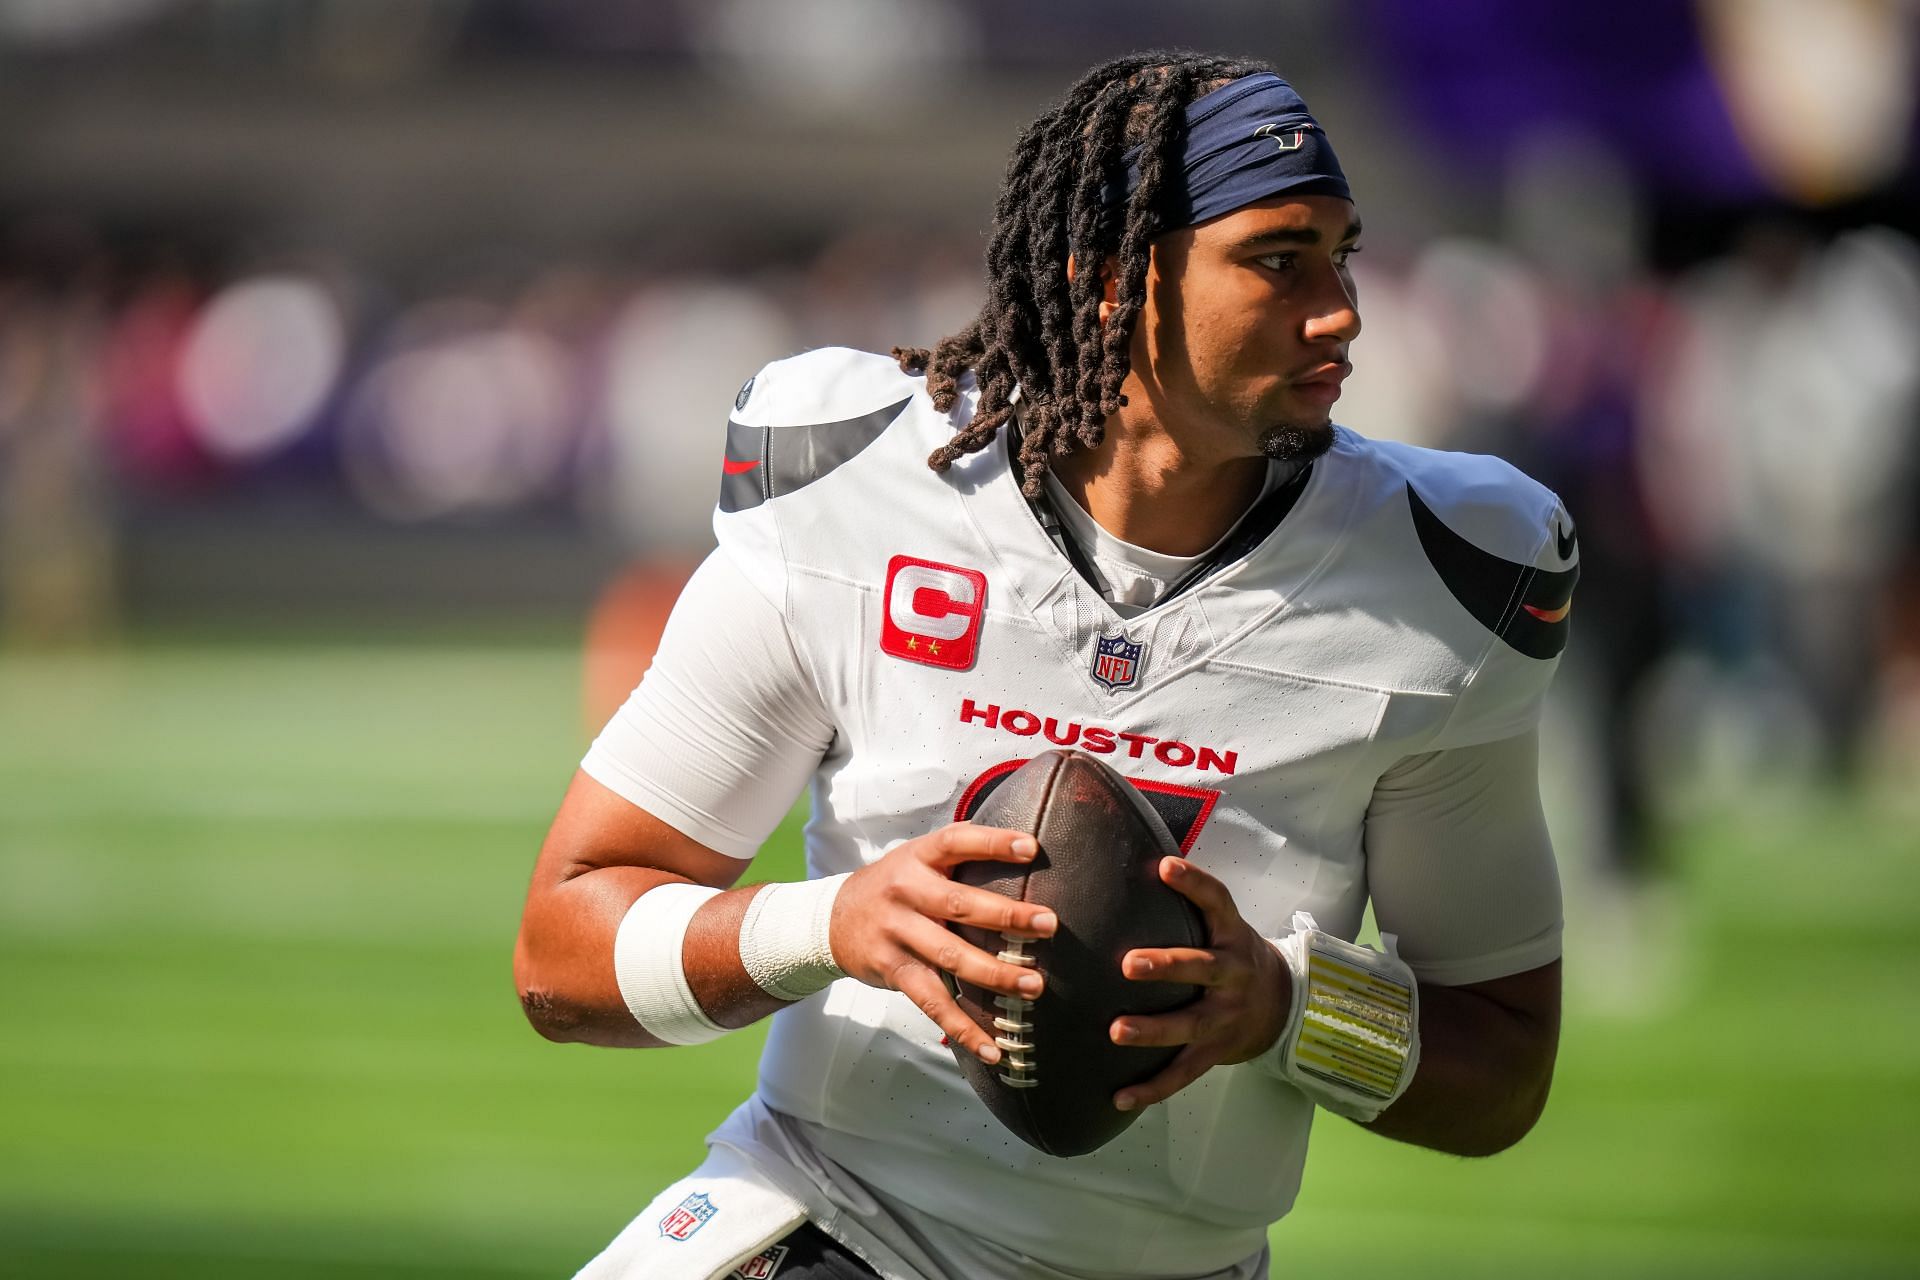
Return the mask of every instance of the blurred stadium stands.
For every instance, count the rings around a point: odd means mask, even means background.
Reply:
[[[185,1135],[167,1157],[219,1170],[229,1208],[191,1218],[222,1257],[238,1222],[297,1222],[303,1197],[347,1221],[448,1219],[453,1237],[543,1240],[537,1275],[590,1239],[568,1172],[597,1166],[608,1207],[632,1198],[612,1179],[673,1170],[736,1092],[695,1058],[648,1068],[709,1091],[636,1166],[601,1128],[631,1090],[627,1064],[594,1063],[568,1149],[512,1107],[561,1071],[520,1035],[503,971],[519,881],[578,743],[572,704],[550,716],[590,628],[589,721],[625,689],[676,578],[706,547],[722,422],[737,385],[766,360],[811,346],[930,343],[972,315],[992,198],[1015,131],[1089,63],[1148,44],[1216,48],[1271,59],[1329,123],[1368,227],[1356,274],[1366,327],[1337,419],[1369,434],[1501,454],[1562,492],[1580,524],[1584,577],[1548,755],[1553,826],[1570,874],[1570,936],[1643,1021],[1636,1040],[1574,1003],[1559,1131],[1501,1168],[1524,1230],[1584,1228],[1591,1274],[1650,1274],[1649,1258],[1709,1273],[1804,1274],[1823,1256],[1911,1263],[1912,1162],[1882,1110],[1913,1094],[1915,1046],[1883,992],[1912,971],[1911,808],[1920,761],[1920,7],[1877,0],[1626,0],[1602,7],[1519,0],[1054,0],[0,0],[0,948],[50,1033],[0,1057],[0,1080],[50,1101],[42,1129],[0,1124],[0,1153],[26,1154],[0,1202],[0,1230],[79,1258],[120,1208],[191,1198],[137,1127],[161,1112]],[[460,1008],[389,1121],[346,1067],[335,1083],[352,1142],[302,1126],[307,1063],[345,1045],[380,1063],[419,1017],[365,937],[407,954],[456,936],[433,989]],[[1432,1274],[1488,1275],[1467,1224],[1486,1194],[1409,1162],[1395,1256],[1420,1260],[1453,1193],[1457,1257]],[[1336,1212],[1298,1228],[1332,1262],[1377,1218],[1379,1152],[1316,1137]],[[1813,908],[1824,950],[1757,970],[1739,961],[1808,910],[1799,857],[1819,839],[1838,888]],[[1694,853],[1705,874],[1680,926],[1647,895],[1578,883],[1582,867],[1641,873]],[[256,912],[271,895],[339,935],[256,992],[298,928]],[[1781,983],[1807,1026],[1845,1023],[1860,1054],[1782,1043]],[[126,973],[147,974],[152,1043],[117,1039]],[[466,1157],[478,1115],[507,1135],[489,1161]],[[1656,970],[1712,997],[1659,1009]],[[1774,1153],[1788,1113],[1813,1096],[1792,1161]],[[96,1272],[161,1274],[130,1244]],[[1659,1158],[1608,1147],[1623,1132],[1667,1142]],[[515,1064],[492,1094],[472,1079],[478,1060]],[[175,969],[149,955],[150,933],[192,951]],[[773,874],[798,865],[791,830],[771,850]],[[469,1089],[415,1124],[452,1077]],[[455,652],[530,636],[525,653]],[[1570,1256],[1521,1232],[1526,1257]],[[274,1154],[279,1126],[313,1144]]]
[[[702,548],[717,429],[730,389],[766,359],[813,345],[930,342],[976,306],[981,235],[1005,150],[1019,123],[1088,61],[1142,43],[1218,45],[1272,57],[1335,126],[1370,228],[1360,272],[1367,325],[1341,420],[1373,434],[1500,452],[1565,492],[1585,534],[1581,665],[1617,757],[1645,727],[1620,709],[1655,703],[1687,727],[1703,724],[1701,671],[1780,724],[1765,752],[1846,767],[1863,741],[1913,754],[1916,419],[1920,310],[1912,9],[1868,4],[1742,6],[1717,2],[1553,11],[1514,2],[1210,5],[827,0],[615,5],[499,0],[208,2],[8,0],[0,8],[0,610],[12,638],[61,644],[151,624],[579,618],[598,585],[628,559]]]

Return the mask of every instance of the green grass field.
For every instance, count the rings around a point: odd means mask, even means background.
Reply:
[[[0,1275],[12,1277],[527,1277],[567,1275],[699,1154],[701,1136],[750,1090],[758,1032],[687,1051],[625,1053],[545,1044],[521,1021],[509,977],[511,943],[531,856],[580,750],[576,658],[558,649],[174,647],[103,657],[0,657]],[[1686,926],[1674,962],[1682,982],[1643,1016],[1575,999],[1549,1114],[1523,1146],[1491,1161],[1467,1162],[1388,1144],[1330,1118],[1319,1126],[1299,1209],[1275,1231],[1276,1275],[1487,1276],[1920,1275],[1920,835],[1893,815],[1826,801],[1698,825],[1677,849]],[[1580,930],[1576,908],[1569,964],[1609,966],[1609,938]],[[754,875],[796,875],[796,834],[785,829]]]

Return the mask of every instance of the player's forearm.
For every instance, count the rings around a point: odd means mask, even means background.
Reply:
[[[1418,1070],[1403,1096],[1367,1126],[1373,1133],[1461,1156],[1491,1155],[1512,1146],[1529,1132],[1542,1113],[1549,1091],[1559,1032],[1558,1000],[1559,964],[1538,971],[1472,987],[1452,988],[1422,982],[1420,989],[1421,1054]]]
[[[669,873],[640,867],[606,867],[580,874],[529,903],[516,949],[515,974],[523,1006],[532,1025],[548,1039],[617,1047],[657,1047],[664,1043],[642,1029],[620,989],[614,962],[615,940],[626,913],[643,892],[663,884],[690,882]],[[711,1020],[730,1029],[743,1027],[775,1011],[785,1003],[758,987],[739,958],[741,922],[753,897],[766,886],[754,885],[718,894],[700,906],[688,922],[681,954],[686,978],[695,999]]]

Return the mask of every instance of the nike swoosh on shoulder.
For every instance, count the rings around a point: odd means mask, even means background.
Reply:
[[[1556,657],[1565,647],[1572,596],[1581,571],[1575,563],[1562,570],[1550,570],[1502,558],[1481,548],[1446,525],[1409,485],[1407,491],[1411,517],[1420,545],[1437,575],[1464,609],[1514,650],[1530,658],[1544,660]]]
[[[893,403],[841,421],[750,426],[729,420],[718,509],[723,513],[739,512],[799,490],[828,475],[873,444],[906,409],[912,397],[905,395]]]

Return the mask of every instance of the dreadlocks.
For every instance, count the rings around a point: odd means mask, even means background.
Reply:
[[[1187,103],[1234,79],[1269,69],[1262,64],[1193,54],[1153,52],[1116,59],[1094,68],[1072,86],[1062,103],[1027,126],[1016,143],[997,203],[987,258],[988,300],[972,323],[931,348],[895,348],[892,353],[907,374],[925,374],[934,407],[946,413],[956,404],[958,379],[970,368],[976,375],[980,396],[972,418],[928,458],[936,471],[988,445],[1014,412],[1011,397],[1017,385],[1022,401],[1020,460],[1025,494],[1038,497],[1051,457],[1101,444],[1105,420],[1120,407],[1133,328],[1143,303],[1150,240],[1162,229],[1159,204],[1169,167],[1180,165]],[[1139,182],[1117,227],[1102,215],[1105,185],[1126,181],[1125,153],[1138,145]],[[1116,307],[1103,327],[1099,314],[1103,294],[1102,265],[1111,257],[1117,259]],[[1077,268],[1070,282],[1065,268],[1070,254]]]

